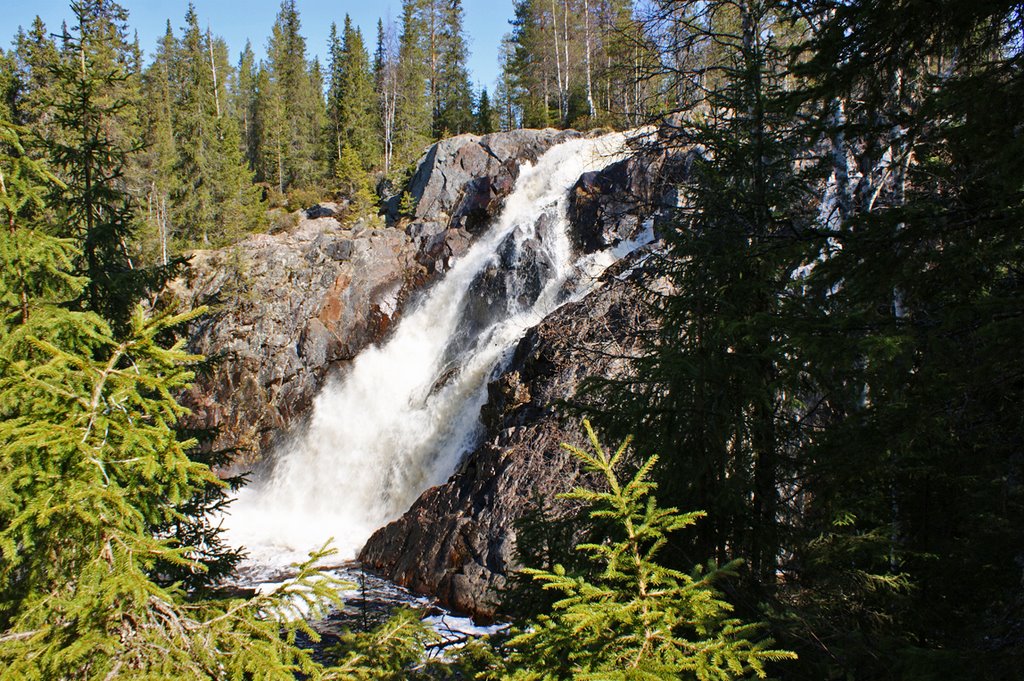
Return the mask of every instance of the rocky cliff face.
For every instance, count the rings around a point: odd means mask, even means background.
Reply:
[[[305,414],[329,371],[352,359],[363,348],[384,338],[413,294],[445,271],[468,247],[478,230],[496,213],[513,186],[522,162],[532,162],[552,145],[581,133],[549,130],[522,130],[483,136],[463,135],[433,145],[419,162],[408,191],[417,201],[415,215],[376,229],[367,222],[344,226],[335,214],[337,206],[321,205],[295,215],[296,226],[282,233],[254,235],[227,249],[194,252],[188,274],[173,284],[170,293],[186,305],[209,304],[212,312],[192,327],[190,349],[217,360],[208,373],[201,374],[183,401],[194,410],[189,426],[220,429],[216,447],[239,447],[247,452],[238,464],[246,466],[259,457],[277,435]]]
[[[287,426],[307,409],[330,367],[352,359],[362,348],[383,338],[412,291],[423,282],[425,273],[406,234],[394,229],[372,229],[361,222],[346,230],[332,217],[302,220],[291,233],[252,236],[228,249],[195,252],[188,274],[173,285],[173,293],[188,304],[208,304],[212,311],[192,329],[190,348],[216,360],[209,373],[201,374],[184,401],[193,410],[192,425],[220,428],[217,446],[239,446],[255,456],[270,442],[274,433]]]
[[[547,130],[453,137],[432,147],[420,161],[408,191],[417,202],[413,216],[397,216],[397,200],[389,206],[393,219],[386,228],[341,225],[329,207],[314,207],[287,233],[253,236],[230,248],[195,253],[190,273],[174,285],[172,293],[189,304],[210,303],[212,313],[194,326],[191,348],[219,360],[185,397],[194,412],[192,426],[221,428],[219,446],[249,446],[252,463],[282,431],[303,417],[329,371],[387,335],[416,291],[441,275],[498,212],[514,184],[522,163],[534,161],[551,146],[581,133]],[[622,282],[641,257],[636,255],[605,273],[602,287],[580,302],[567,305],[530,331],[518,346],[510,366],[491,384],[482,416],[488,431],[485,440],[448,482],[425,492],[402,518],[377,532],[365,546],[360,559],[395,581],[431,595],[459,610],[487,617],[495,613],[495,593],[515,565],[515,523],[538,493],[549,499],[575,485],[580,471],[559,444],[579,440],[579,423],[562,418],[552,405],[572,396],[585,377],[624,375],[636,330],[649,324],[634,288]],[[588,253],[634,237],[643,219],[665,202],[665,190],[651,178],[666,176],[665,166],[685,172],[689,157],[679,154],[626,160],[580,178],[569,199],[576,247]],[[499,267],[479,284],[499,294],[504,282]]]

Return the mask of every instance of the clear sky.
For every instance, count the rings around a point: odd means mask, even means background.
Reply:
[[[401,0],[298,0],[297,4],[308,51],[307,58],[318,56],[324,65],[330,24],[334,20],[340,27],[347,12],[362,30],[371,58],[376,39],[377,18],[400,20]],[[258,58],[262,57],[281,0],[193,0],[201,23],[226,40],[235,64],[247,38],[251,41]],[[512,16],[512,0],[463,0],[465,14],[464,23],[470,50],[470,76],[476,87],[487,86],[491,90],[498,73],[497,61],[500,39],[509,29],[508,21]],[[37,14],[52,32],[58,32],[62,22],[71,18],[68,0],[0,0],[0,44],[10,49],[18,26],[28,28]],[[130,13],[130,24],[138,33],[142,48],[150,55],[169,18],[178,35],[189,0],[119,0]]]

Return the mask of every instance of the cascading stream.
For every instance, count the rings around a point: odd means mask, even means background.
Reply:
[[[492,374],[522,335],[565,301],[589,289],[591,278],[622,252],[574,259],[566,214],[568,191],[582,173],[600,168],[624,156],[625,138],[619,133],[598,138],[572,140],[551,148],[532,166],[525,164],[499,218],[439,282],[406,314],[387,343],[363,350],[346,373],[330,381],[316,398],[309,424],[276,452],[271,474],[240,491],[225,522],[229,541],[247,547],[253,564],[271,567],[294,562],[333,537],[342,559],[352,558],[373,531],[402,514],[424,490],[447,479],[481,435],[479,416]]]

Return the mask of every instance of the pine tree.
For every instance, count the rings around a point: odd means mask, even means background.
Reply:
[[[499,130],[512,130],[522,125],[522,113],[517,104],[517,92],[511,68],[514,49],[510,36],[507,34],[503,37],[499,53],[499,64],[501,69],[495,91],[495,102],[497,106]]]
[[[403,0],[402,30],[400,38],[396,93],[393,165],[394,169],[403,169],[419,157],[431,139],[431,114],[427,93],[429,70],[423,45],[425,30],[417,0]]]
[[[687,574],[660,564],[657,559],[672,533],[692,525],[704,515],[700,512],[680,513],[674,508],[661,508],[651,494],[656,486],[647,479],[658,458],[647,459],[630,479],[623,482],[618,475],[629,445],[628,439],[613,453],[605,452],[588,422],[584,422],[592,451],[564,446],[601,480],[603,489],[578,488],[563,497],[583,502],[593,520],[599,520],[613,533],[606,541],[576,546],[596,567],[597,578],[569,574],[561,565],[548,570],[526,569],[538,583],[559,596],[550,614],[533,621],[507,644],[512,654],[508,678],[522,679],[600,678],[605,679],[660,679],[685,676],[700,679],[731,679],[754,673],[764,678],[766,663],[795,658],[792,653],[770,649],[771,640],[759,640],[758,627],[731,617],[732,606],[711,586],[733,568],[710,565]]]
[[[283,0],[267,46],[268,63],[266,76],[270,87],[261,92],[264,126],[261,131],[261,143],[264,159],[263,180],[276,179],[281,191],[293,187],[309,188],[321,180],[324,174],[319,160],[319,136],[324,127],[325,116],[321,82],[313,74],[311,64],[306,61],[306,42],[302,35],[299,14],[294,0]]]
[[[482,88],[478,99],[477,110],[475,116],[475,131],[480,134],[486,134],[494,132],[498,129],[498,113],[492,108],[488,92],[486,88]]]
[[[666,69],[663,58],[669,56],[658,51],[657,30],[649,30],[649,23],[634,14],[633,3],[614,0],[598,8],[596,20],[600,37],[600,48],[595,56],[594,75],[599,109],[604,109],[610,120],[618,125],[637,126],[664,111],[665,75],[672,69]]]
[[[438,34],[438,54],[433,96],[434,114],[433,128],[435,137],[440,137],[445,134],[455,135],[470,131],[473,126],[473,97],[466,64],[468,56],[463,26],[463,12],[461,0],[445,0],[440,10],[440,30]]]

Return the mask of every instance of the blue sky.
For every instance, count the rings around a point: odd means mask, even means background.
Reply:
[[[376,40],[376,25],[378,18],[400,19],[401,0],[297,0],[303,33],[307,41],[308,58],[318,54],[324,64],[330,24],[334,21],[341,25],[346,12],[360,26],[371,54]],[[201,21],[228,42],[234,63],[248,38],[255,52],[261,58],[281,0],[193,0]],[[471,78],[477,87],[485,85],[491,90],[498,73],[497,59],[500,39],[509,29],[508,21],[512,16],[512,0],[464,0],[465,26],[471,53],[469,63]],[[0,4],[0,43],[9,49],[18,26],[29,27],[37,14],[52,32],[57,32],[62,22],[70,19],[69,0],[3,0]],[[138,31],[141,45],[147,54],[152,51],[168,19],[178,34],[189,0],[120,0],[120,4],[129,10],[131,26]]]

